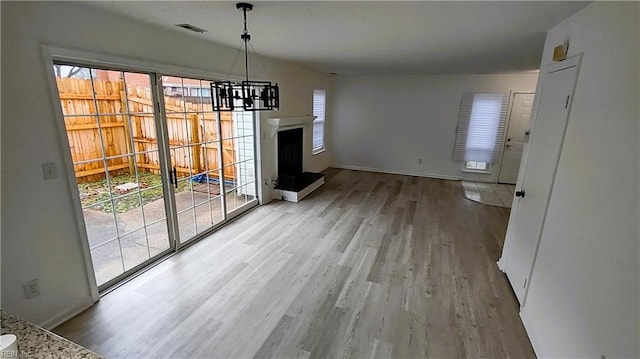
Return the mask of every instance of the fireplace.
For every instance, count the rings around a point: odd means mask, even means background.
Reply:
[[[303,127],[278,132],[277,150],[278,152],[278,185],[279,189],[296,190],[297,187],[303,173]]]
[[[311,158],[311,144],[308,137],[311,133],[312,123],[315,118],[314,116],[299,116],[295,117],[273,118],[266,119],[270,129],[269,135],[274,141],[275,158],[277,162],[274,167],[277,177],[272,197],[283,200],[294,202],[298,202],[324,184],[324,174],[320,173],[305,172],[304,168],[310,166],[304,161]]]
[[[304,133],[303,128],[296,128],[278,131],[277,136],[278,180],[276,189],[288,191],[299,192],[303,190],[324,176],[323,174],[307,172],[303,172],[303,145],[304,141],[303,136]]]

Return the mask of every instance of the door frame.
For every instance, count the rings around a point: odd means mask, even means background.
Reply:
[[[75,180],[75,173],[67,136],[58,90],[53,67],[54,61],[76,63],[91,66],[150,74],[152,91],[158,92],[157,76],[171,76],[193,78],[211,81],[227,78],[232,81],[243,81],[240,76],[191,69],[179,66],[163,64],[86,51],[65,48],[43,44],[41,48],[55,122],[59,149],[62,155],[62,177],[67,183],[75,217],[77,235],[80,240],[80,246],[85,266],[86,277],[92,303],[96,302],[105,294],[122,283],[128,278],[132,278],[156,263],[165,259],[177,251],[194,243],[218,229],[219,227],[245,212],[245,210],[227,217],[224,221],[197,235],[182,245],[178,244],[177,237],[171,232],[176,232],[177,228],[174,224],[177,219],[175,211],[167,212],[167,220],[170,242],[170,248],[155,258],[134,267],[102,285],[102,292],[99,290],[95,276],[91,254],[78,187]],[[260,151],[260,116],[254,113],[254,150],[256,178],[256,206],[260,204],[260,197],[262,193],[262,161],[257,155]],[[157,136],[161,136],[164,142],[167,124],[157,118],[156,125]],[[157,100],[154,104],[155,116],[163,117],[157,109],[162,109],[164,98],[155,93]],[[167,165],[168,161],[166,146],[159,146],[159,159]],[[168,186],[171,192],[164,193],[173,195],[173,189],[168,178],[163,178],[163,190]],[[175,206],[174,197],[164,201],[166,210],[170,202]]]
[[[174,225],[172,213],[176,212],[172,209],[175,194],[168,175],[168,167],[166,167],[166,154],[163,146],[158,145],[158,153],[163,192],[163,199],[167,224],[167,231],[169,248],[157,254],[127,270],[123,268],[123,272],[100,285],[96,283],[98,292],[106,293],[126,278],[153,264],[176,250],[177,237],[175,237]],[[135,73],[145,74],[149,76],[150,88],[156,101],[152,101],[154,110],[153,114],[156,136],[160,141],[164,141],[164,128],[166,125],[161,113],[161,102],[158,96],[158,83],[156,73],[145,71],[136,71]],[[133,71],[128,69],[119,67],[102,65],[101,66],[89,65],[81,61],[63,60],[59,60],[54,57],[52,63],[60,62],[68,64],[73,64],[111,71],[126,72]],[[89,244],[85,221],[81,203],[78,196],[73,199],[74,204],[79,207],[79,212],[81,232],[84,236],[84,241],[89,249],[89,257],[91,257],[91,249]],[[64,114],[58,122],[61,127],[60,134],[68,141],[66,128],[64,118]],[[60,103],[59,92],[56,84],[53,95],[55,98],[54,107],[58,107],[62,114],[61,106],[55,106]],[[68,181],[70,186],[74,188],[76,193],[71,194],[75,196],[79,194],[77,182],[75,181]],[[75,172],[71,158],[70,164],[72,171],[67,174],[69,179],[75,179]],[[91,271],[94,275],[95,281],[95,271],[92,261]],[[63,152],[70,153],[68,146]],[[55,76],[52,79],[55,85]]]
[[[573,67],[577,68],[577,76],[572,91],[572,97],[568,104],[567,123],[564,129],[563,137],[551,182],[549,197],[545,206],[540,231],[537,235],[537,241],[533,257],[532,265],[529,271],[528,281],[529,285],[525,289],[522,302],[520,305],[521,310],[526,305],[526,301],[532,278],[533,269],[536,264],[537,255],[541,237],[545,224],[549,201],[550,201],[557,172],[557,165],[561,157],[564,140],[571,116],[571,111],[575,96],[575,91],[579,78],[582,56],[584,54],[578,54],[568,58],[563,61],[550,64],[546,66],[537,87],[534,99],[530,124],[529,126],[531,133],[529,140],[524,147],[518,177],[516,184],[516,189],[521,189],[528,169],[528,156],[531,144],[535,135],[535,125],[538,115],[538,104],[546,77],[547,75]],[[512,243],[514,223],[518,215],[518,210],[520,199],[514,201],[511,211],[505,236],[505,240],[501,256],[497,263],[500,270],[506,274],[509,258],[509,251]]]
[[[534,102],[536,93],[531,91],[511,91],[509,99],[509,107],[506,119],[505,129],[501,143],[502,148],[501,149],[500,158],[496,165],[497,169],[498,169],[496,178],[495,183],[499,183],[502,162],[503,162],[506,143],[506,140],[508,136],[508,132],[511,121],[511,115],[513,110],[513,106],[515,101],[515,96],[518,94],[530,94],[534,95]],[[532,110],[533,113],[533,107]]]

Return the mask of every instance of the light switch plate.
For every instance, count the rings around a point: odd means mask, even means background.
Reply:
[[[55,163],[51,162],[47,163],[42,163],[42,168],[44,180],[48,180],[52,179],[57,178],[57,172],[56,168]]]

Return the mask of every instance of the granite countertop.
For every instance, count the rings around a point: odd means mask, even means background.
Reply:
[[[19,351],[19,358],[78,358],[103,359],[103,357],[81,346],[51,332],[26,321],[21,320],[14,316],[1,310],[1,330],[0,334],[13,334],[17,336]]]

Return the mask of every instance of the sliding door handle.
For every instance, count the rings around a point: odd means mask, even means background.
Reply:
[[[173,176],[175,188],[178,189],[178,183],[177,174],[177,170],[175,166],[173,168]]]
[[[524,198],[525,196],[525,192],[524,190],[520,190],[515,192],[515,196],[518,197]]]

